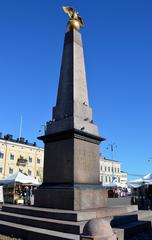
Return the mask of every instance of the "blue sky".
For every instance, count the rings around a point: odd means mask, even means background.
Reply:
[[[55,105],[64,37],[66,30],[66,25],[68,18],[62,10],[62,6],[70,5],[77,9],[85,22],[85,28],[81,30],[83,39],[89,96],[90,104],[93,109],[93,117],[100,130],[101,135],[108,139],[101,146],[101,151],[107,158],[111,157],[110,151],[106,149],[108,143],[113,143],[117,144],[117,148],[114,153],[114,158],[122,162],[122,170],[135,174],[145,174],[152,171],[152,82],[152,0],[107,0],[91,0],[87,1],[77,0],[44,0],[0,0],[0,71],[1,95],[0,108],[1,112],[0,123],[0,131],[5,134],[9,133],[14,135],[15,138],[19,136],[19,132],[20,116],[23,115],[23,122],[22,135],[31,141],[36,141],[36,137],[40,135],[38,131],[45,122],[51,119],[51,109]],[[37,140],[38,144],[42,146],[42,143]]]

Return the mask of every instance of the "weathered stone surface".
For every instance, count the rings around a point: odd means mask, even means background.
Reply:
[[[35,206],[39,207],[43,207],[44,206],[50,208],[64,209],[73,210],[80,210],[104,207],[107,205],[107,192],[104,188],[103,190],[100,185],[88,186],[80,184],[80,185],[69,186],[65,187],[61,186],[47,187],[43,186],[36,192],[35,201]]]
[[[75,115],[79,116],[81,119],[82,115],[81,108],[79,108],[79,105],[85,106],[89,106],[88,97],[86,80],[85,69],[83,51],[81,35],[78,31],[74,30],[71,31],[66,33],[65,36],[63,52],[61,69],[57,100],[56,106],[53,113],[55,114],[52,116],[58,120],[59,118],[63,119],[64,114]],[[77,106],[76,110],[75,108],[74,110],[74,102]],[[89,107],[86,107],[85,110],[89,110]],[[85,103],[85,105],[82,104]],[[58,111],[58,116],[57,114]],[[87,116],[88,118],[88,113]],[[91,118],[91,113],[90,116]]]
[[[47,139],[47,136],[44,136],[44,141],[46,141],[45,148],[44,173],[44,180],[43,184],[35,193],[35,206],[40,207],[44,207],[75,210],[97,208],[105,207],[107,204],[107,191],[103,189],[99,181],[99,148],[100,138],[93,135],[87,135],[82,132],[77,131],[73,130],[75,132],[67,134],[67,131],[63,134],[61,133],[57,136],[53,136]]]
[[[75,222],[79,222],[86,221],[91,219],[96,218],[96,211],[95,209],[87,210],[75,211],[59,209],[56,209],[37,207],[18,205],[6,204],[4,205],[3,206],[2,211],[10,213],[14,213],[16,214],[29,216],[38,217],[38,218],[40,217],[46,219],[61,220],[67,222],[65,221]]]
[[[71,240],[78,239],[80,240],[80,234],[82,237],[83,230],[87,220],[98,218],[97,215],[97,209],[84,210],[78,211],[64,210],[54,209],[40,208],[28,206],[21,206],[17,205],[7,204],[8,205],[3,205],[2,210],[0,213],[0,233],[3,233],[7,235],[16,236],[26,239],[54,239],[62,239],[66,240],[71,239]],[[142,232],[148,232],[151,228],[151,219],[144,219],[144,221],[139,221],[137,217],[133,216],[131,212],[131,215],[119,216],[114,216],[112,225],[116,228],[112,230],[117,233],[118,240],[131,240],[133,236],[140,232],[141,236],[143,236]],[[103,240],[103,239],[96,236],[87,236],[85,235],[82,239]],[[109,212],[104,212],[105,216],[112,216],[115,212],[112,207]],[[106,220],[110,221],[111,217],[106,218]],[[138,236],[136,239],[143,239]],[[145,215],[142,214],[142,217],[145,217]],[[142,238],[145,239],[152,239],[150,238]],[[147,213],[145,212],[146,216],[147,216]],[[97,227],[99,226],[97,223]],[[135,213],[138,214],[138,212]]]
[[[99,182],[99,146],[90,142],[86,141],[82,141],[81,139],[75,138],[74,141],[74,182],[77,183],[85,183],[98,184]]]
[[[82,237],[81,235],[81,240],[85,239],[100,240],[115,240],[117,239],[115,234],[113,232],[109,222],[104,220],[105,219],[101,219],[97,218],[99,219],[93,219],[89,221],[88,221],[84,227]]]
[[[45,144],[45,154],[44,159],[45,157],[44,164],[44,177],[43,181],[45,184],[60,183],[72,183],[73,181],[73,177],[74,157],[74,139],[70,138],[70,139],[61,140],[59,141],[55,141]]]
[[[53,109],[53,120],[47,127],[46,134],[51,134],[57,132],[68,130],[72,128],[81,130],[83,127],[83,131],[99,136],[99,133],[96,125],[92,121],[92,110],[89,106],[87,86],[86,79],[84,59],[82,41],[80,32],[75,29],[66,33],[65,36],[63,52],[59,83],[57,99],[56,105]]]
[[[134,208],[129,208],[130,212],[130,214],[128,211],[128,206],[120,207],[106,207],[90,209],[81,210],[77,210],[73,211],[74,210],[68,210],[39,207],[23,206],[17,205],[5,204],[2,209],[2,210],[6,212],[25,215],[39,217],[69,221],[84,221],[97,218],[103,218],[108,217],[109,221],[111,221],[112,227],[117,227],[123,224],[123,225],[128,223],[129,222],[137,221],[137,218],[127,217],[129,216],[136,213]],[[122,214],[126,214],[123,217]],[[116,216],[113,219],[112,216]],[[120,220],[117,219],[120,218]],[[117,216],[120,215],[122,216]]]
[[[72,132],[67,132],[61,133],[56,136],[50,135],[50,139],[44,136],[44,141],[46,141],[45,147],[44,166],[44,178],[43,182],[46,184],[56,184],[60,183],[64,184],[67,183],[71,184],[76,183],[80,183],[99,184],[99,148],[98,144],[100,143],[100,138],[95,138],[95,136],[88,135],[84,135],[84,133],[79,131],[79,132],[74,131]]]
[[[107,204],[107,195],[106,190],[103,189],[99,181],[99,143],[105,139],[100,137],[97,127],[93,122],[92,117],[92,110],[89,105],[86,78],[84,60],[81,34],[74,29],[71,31],[66,33],[65,36],[62,60],[59,84],[56,105],[53,109],[53,119],[47,125],[45,136],[38,137],[45,142],[44,161],[44,177],[42,186],[35,192],[35,206],[42,207],[77,210],[86,209],[105,207]]]

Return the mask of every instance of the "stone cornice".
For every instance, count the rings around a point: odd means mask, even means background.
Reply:
[[[84,141],[91,142],[91,143],[100,144],[100,142],[105,140],[105,138],[98,136],[82,131],[75,129],[72,129],[65,131],[52,134],[42,136],[38,137],[39,140],[43,140],[44,144],[45,143],[56,141],[60,141],[60,140],[73,138],[80,139]]]

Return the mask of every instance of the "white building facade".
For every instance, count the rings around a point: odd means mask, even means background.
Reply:
[[[121,186],[126,186],[128,179],[127,173],[122,171],[121,170],[121,166],[120,162],[115,160],[108,159],[104,158],[106,157],[100,156],[99,166],[100,170],[100,183],[101,181],[103,185],[109,183],[113,182],[114,181],[118,182],[118,183],[123,185]]]

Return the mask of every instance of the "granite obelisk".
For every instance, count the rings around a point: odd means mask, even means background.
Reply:
[[[92,114],[92,110],[89,105],[85,69],[82,41],[80,32],[74,27],[69,27],[69,31],[65,35],[62,60],[56,106],[53,107],[52,120],[48,122],[45,135],[38,138],[45,142],[44,161],[44,178],[43,183],[36,192],[35,199],[35,206],[76,210],[102,207],[106,206],[107,196],[106,190],[102,189],[99,179],[99,143],[105,139],[101,137],[100,138],[97,126],[93,123]]]

